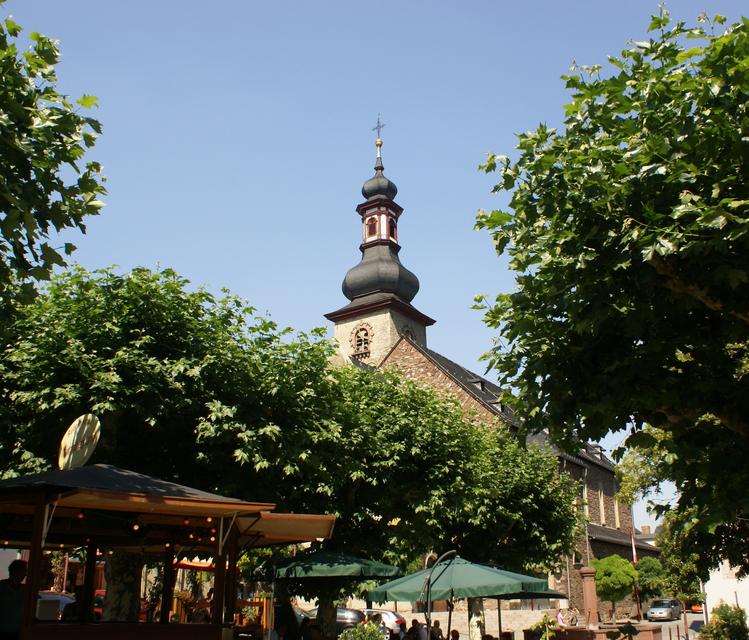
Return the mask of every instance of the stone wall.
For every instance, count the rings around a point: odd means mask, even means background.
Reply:
[[[407,340],[401,340],[383,362],[379,365],[384,368],[395,368],[408,378],[431,388],[440,393],[448,395],[458,400],[461,406],[466,412],[476,415],[480,420],[490,423],[497,420],[496,414],[466,391],[440,368],[417,349]]]

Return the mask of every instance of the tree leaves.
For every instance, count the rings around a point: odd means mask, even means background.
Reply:
[[[103,204],[98,198],[105,193],[100,164],[91,162],[80,168],[79,162],[87,149],[93,146],[102,126],[95,120],[78,114],[66,97],[57,92],[55,68],[59,57],[57,43],[36,32],[29,33],[31,48],[19,55],[15,40],[22,29],[8,17],[0,27],[0,74],[2,85],[0,96],[0,211],[3,219],[0,229],[0,296],[16,295],[20,290],[10,282],[17,278],[23,285],[29,280],[47,280],[55,266],[64,264],[64,257],[75,248],[69,243],[61,253],[55,245],[46,241],[52,233],[75,227],[85,233],[84,217],[98,214]],[[85,108],[96,107],[96,97],[85,95],[75,102]],[[28,292],[32,287],[23,286],[19,292]]]
[[[485,322],[498,330],[497,346],[485,357],[508,390],[504,401],[513,406],[529,431],[548,429],[558,441],[597,440],[611,431],[635,428],[629,444],[657,457],[658,475],[675,481],[680,492],[680,509],[696,508],[701,515],[697,529],[718,526],[727,545],[737,519],[749,517],[749,500],[734,490],[749,481],[749,467],[741,453],[749,441],[749,386],[744,355],[749,347],[749,205],[749,64],[749,21],[744,20],[724,30],[715,29],[723,20],[716,16],[710,29],[671,23],[665,11],[651,20],[652,39],[635,43],[610,60],[614,72],[606,78],[595,66],[574,65],[564,80],[573,93],[562,133],[543,126],[518,136],[518,161],[491,154],[482,169],[499,173],[496,191],[511,190],[508,211],[477,214],[477,227],[490,231],[499,252],[508,254],[518,287],[485,306]],[[654,444],[639,432],[647,424],[670,434]],[[749,569],[748,551],[740,562]]]

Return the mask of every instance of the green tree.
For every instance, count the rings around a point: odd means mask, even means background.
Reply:
[[[571,548],[575,526],[575,483],[558,471],[558,462],[550,452],[523,446],[506,431],[481,427],[456,403],[404,379],[396,373],[329,366],[333,348],[320,331],[307,335],[281,330],[232,295],[217,299],[204,290],[189,291],[187,282],[169,269],[158,274],[142,268],[121,276],[109,270],[88,273],[78,267],[53,279],[33,301],[19,307],[0,354],[0,383],[7,401],[0,406],[0,468],[6,475],[45,468],[55,459],[59,438],[73,418],[91,410],[102,419],[102,437],[94,459],[237,497],[277,502],[280,510],[333,513],[338,517],[334,538],[325,546],[402,565],[426,550],[456,548],[467,557],[518,568],[549,565]],[[330,605],[343,589],[350,593],[355,584],[291,584]]]
[[[679,489],[679,510],[695,507],[693,529],[736,541],[735,564],[747,568],[749,497],[742,489],[749,481],[749,469],[743,452],[749,441],[749,231],[749,77],[749,19],[722,30],[723,17],[693,26],[671,23],[665,11],[650,22],[652,37],[609,59],[609,75],[599,65],[575,67],[565,80],[572,93],[562,132],[543,126],[519,136],[517,160],[490,154],[483,170],[501,174],[495,191],[512,191],[509,209],[479,213],[477,226],[489,230],[500,253],[508,252],[518,288],[491,301],[479,298],[487,323],[501,335],[488,359],[508,391],[505,401],[512,404],[531,432],[549,428],[558,441],[598,440],[613,430],[631,429],[628,447],[656,448],[658,466]],[[643,429],[649,424],[669,435],[658,442]]]
[[[637,566],[637,585],[640,597],[643,602],[659,595],[663,594],[666,579],[664,569],[659,559],[652,556],[645,556],[638,561]]]
[[[749,640],[749,629],[746,622],[746,613],[741,607],[722,604],[714,609],[711,615],[711,620],[700,629],[700,637],[704,640]]]
[[[35,32],[30,33],[31,48],[21,54],[18,49],[18,37],[22,29],[8,17],[0,26],[0,212],[3,218],[0,226],[0,294],[7,295],[10,281],[19,279],[27,293],[31,288],[30,280],[48,279],[54,266],[65,264],[63,255],[69,255],[76,247],[66,242],[61,250],[48,242],[50,236],[69,228],[77,228],[85,233],[84,217],[98,213],[102,205],[99,196],[105,193],[100,165],[94,161],[82,164],[86,149],[93,146],[102,128],[97,120],[82,115],[77,107],[90,108],[97,103],[93,96],[84,95],[73,104],[56,89],[57,78],[55,68],[60,56],[55,41]]]
[[[701,591],[701,581],[707,581],[707,571],[703,568],[701,542],[702,533],[693,534],[690,530],[692,525],[690,513],[671,512],[667,514],[664,520],[662,528],[656,537],[656,544],[661,552],[660,557],[664,573],[664,592],[684,602],[691,600],[704,601],[704,595]]]
[[[612,619],[615,615],[617,602],[631,595],[637,580],[637,571],[631,562],[615,554],[596,560],[592,560],[591,564],[596,570],[596,588],[598,596],[602,599],[610,602]]]

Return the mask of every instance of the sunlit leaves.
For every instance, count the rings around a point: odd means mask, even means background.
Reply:
[[[29,33],[31,48],[20,53],[16,39],[22,30],[10,17],[0,24],[0,184],[0,214],[3,220],[0,226],[0,295],[9,296],[10,279],[16,278],[24,284],[23,291],[31,291],[30,280],[48,279],[54,266],[64,264],[64,257],[72,251],[73,245],[68,244],[63,251],[47,239],[63,229],[76,228],[85,233],[84,218],[97,214],[103,205],[99,196],[105,193],[100,165],[94,163],[80,164],[86,149],[92,147],[102,127],[95,119],[85,116],[57,91],[55,67],[60,57],[56,42],[36,32]],[[84,109],[96,106],[96,97],[85,95],[75,102]]]
[[[683,506],[697,505],[705,531],[726,522],[726,541],[735,519],[749,516],[749,499],[733,489],[749,482],[749,468],[742,454],[749,438],[749,382],[744,374],[749,333],[749,61],[749,19],[723,29],[724,18],[703,19],[696,27],[671,22],[665,10],[651,20],[651,39],[632,43],[603,68],[575,64],[564,79],[572,94],[563,130],[558,133],[543,125],[518,137],[516,162],[491,153],[482,169],[499,174],[495,190],[512,192],[508,211],[479,212],[476,225],[489,231],[499,252],[508,254],[517,282],[516,289],[484,304],[487,323],[498,330],[500,340],[486,358],[507,387],[505,402],[514,406],[529,431],[549,428],[558,440],[598,439],[615,429],[631,429],[630,445],[658,454],[659,474],[676,482]],[[639,433],[647,423],[670,433],[655,445]]]

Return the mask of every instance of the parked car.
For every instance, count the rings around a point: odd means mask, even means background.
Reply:
[[[38,620],[47,621],[56,621],[62,619],[62,613],[66,605],[71,604],[75,602],[75,598],[64,593],[52,591],[40,591],[38,595],[37,608],[36,616]]]
[[[704,613],[703,612],[703,604],[698,602],[699,603],[694,603],[689,606],[688,608],[691,613],[700,614]]]
[[[652,602],[647,614],[647,619],[651,621],[675,620],[680,618],[682,611],[681,606],[679,601],[675,599],[657,599]]]
[[[380,614],[384,625],[388,630],[390,634],[390,638],[399,638],[401,622],[405,624],[405,619],[397,612],[389,610],[379,609],[362,609],[368,619],[375,614]]]
[[[344,608],[340,607],[336,609],[336,633],[339,634],[345,629],[352,628],[366,620],[366,616],[361,610]],[[316,608],[309,611],[310,620],[316,620],[318,611],[318,609]]]

